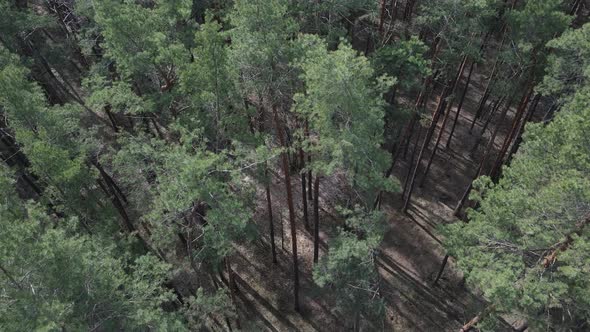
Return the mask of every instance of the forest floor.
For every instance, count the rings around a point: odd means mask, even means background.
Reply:
[[[437,153],[423,187],[418,186],[422,173],[418,178],[407,215],[400,212],[403,201],[400,193],[384,195],[382,208],[387,214],[388,227],[376,261],[381,280],[379,294],[385,301],[387,308],[386,318],[380,324],[363,326],[365,331],[457,331],[486,305],[483,299],[465,287],[463,277],[451,258],[437,286],[433,284],[445,254],[437,228],[441,225],[460,221],[452,215],[454,208],[474,175],[488,138],[483,139],[478,149],[472,150],[481,129],[481,122],[477,122],[472,134],[469,127],[484,88],[486,77],[479,74],[477,67],[449,149],[445,148],[451,122],[447,126]],[[302,309],[300,314],[293,310],[292,264],[290,234],[283,177],[275,172],[271,189],[278,258],[278,264],[273,264],[269,239],[269,226],[264,189],[260,189],[258,195],[259,207],[254,219],[258,225],[262,240],[237,246],[237,254],[232,257],[232,268],[238,275],[240,319],[245,330],[291,331],[346,331],[351,327],[331,306],[331,300],[318,292],[312,281],[313,235],[304,226],[302,214],[301,184],[299,176],[292,176],[297,215],[297,227]],[[346,183],[343,173],[323,179],[320,201],[320,237],[322,241],[320,257],[327,252],[326,244],[338,225],[343,223],[335,217],[334,206],[346,200],[347,195],[342,184]],[[400,157],[393,174],[403,183],[409,169],[412,150],[420,147],[413,137],[406,158]],[[499,151],[514,113],[512,108],[495,140],[495,149]],[[428,105],[427,115],[436,107],[436,93],[433,93]],[[488,137],[498,123],[497,113],[485,133]],[[308,208],[312,222],[312,203],[308,200]],[[450,113],[452,121],[456,108],[456,104]],[[464,87],[465,74],[458,91]],[[437,138],[440,122],[433,137]],[[425,156],[430,156],[431,145]],[[488,162],[493,164],[494,157]]]

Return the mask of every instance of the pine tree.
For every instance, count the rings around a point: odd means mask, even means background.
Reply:
[[[58,219],[45,213],[43,207],[37,204],[26,204],[19,200],[13,188],[14,183],[7,169],[3,165],[0,169],[0,230],[3,240],[0,246],[0,283],[4,293],[0,301],[0,327],[4,330],[107,329],[142,329],[149,328],[185,330],[181,317],[175,313],[164,312],[161,305],[174,300],[174,294],[161,286],[169,275],[171,267],[150,255],[133,258],[125,254],[126,246],[115,246],[109,240],[98,236],[78,235],[75,230],[76,218]]]
[[[458,223],[445,227],[446,245],[465,273],[469,283],[481,289],[487,300],[493,304],[496,313],[517,313],[528,320],[529,325],[534,328],[560,330],[579,329],[589,317],[590,311],[586,299],[587,279],[583,277],[588,263],[587,253],[590,193],[588,185],[590,170],[589,152],[584,132],[588,131],[590,112],[587,89],[582,89],[555,119],[547,127],[540,124],[528,125],[523,144],[510,166],[506,167],[498,184],[493,184],[486,176],[476,182],[477,193],[471,194],[479,203],[479,209],[470,211],[468,224]]]
[[[314,36],[305,36],[300,42],[307,50],[302,58],[297,62],[302,71],[302,78],[305,84],[305,92],[295,96],[295,110],[309,119],[310,129],[317,137],[312,137],[306,149],[315,156],[310,166],[318,176],[331,175],[337,169],[344,169],[348,173],[351,186],[361,194],[360,201],[369,206],[373,203],[379,190],[395,191],[396,185],[394,181],[384,179],[383,175],[389,161],[386,151],[382,150],[385,110],[385,104],[381,95],[391,87],[393,80],[385,76],[374,80],[374,72],[366,58],[358,55],[350,46],[344,43],[335,51],[329,52],[324,42]]]
[[[280,117],[283,95],[289,95],[293,88],[292,76],[288,65],[293,51],[290,41],[298,28],[296,24],[287,14],[287,2],[283,0],[262,1],[264,0],[248,1],[242,0],[235,3],[229,18],[234,27],[231,32],[232,42],[230,57],[232,63],[239,72],[239,86],[242,91],[242,96],[246,101],[254,100],[259,107],[260,115],[263,119],[267,116],[273,124],[280,146],[283,150],[281,156],[281,167],[283,172],[291,232],[293,268],[294,306],[295,311],[300,311],[299,298],[299,276],[296,223],[292,188],[291,187],[290,168],[286,149],[288,146],[285,138],[286,120]]]
[[[316,283],[326,292],[336,294],[337,309],[341,311],[344,317],[350,317],[345,321],[354,326],[354,331],[361,331],[361,315],[370,321],[377,321],[384,314],[384,305],[378,294],[378,275],[374,263],[376,250],[382,240],[384,222],[382,213],[377,211],[367,213],[358,208],[354,211],[341,211],[347,217],[346,222],[347,229],[340,228],[335,238],[331,241],[329,254],[322,258],[319,264],[315,266],[313,276]]]

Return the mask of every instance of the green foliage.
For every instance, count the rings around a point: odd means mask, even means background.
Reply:
[[[484,35],[491,30],[496,22],[495,18],[498,3],[504,1],[490,0],[432,0],[421,3],[420,14],[416,19],[417,25],[440,40],[442,50],[435,60],[440,62],[440,67],[447,67],[452,72],[464,54],[473,59],[480,59],[479,49]]]
[[[71,227],[75,220],[61,220],[58,226],[55,217],[47,216],[38,205],[26,205],[17,200],[8,172],[2,166],[0,177],[0,235],[3,239],[0,245],[0,286],[2,293],[0,300],[0,329],[8,331],[40,330],[47,331],[64,329],[69,330],[89,330],[97,328],[109,330],[139,330],[152,329],[177,331],[185,329],[176,314],[164,312],[161,305],[173,299],[173,294],[160,286],[167,278],[170,267],[151,256],[143,256],[131,261],[126,260],[117,248],[99,238],[76,235]]]
[[[86,102],[87,106],[99,113],[106,107],[111,107],[111,112],[123,114],[130,116],[153,112],[154,107],[153,104],[145,100],[133,93],[131,85],[127,82],[121,81],[109,81],[105,77],[98,75],[87,78],[83,83],[84,88],[89,92]]]
[[[82,112],[79,106],[69,104],[49,107],[39,86],[25,79],[29,71],[20,65],[15,57],[11,55],[4,49],[0,48],[0,101],[9,123],[16,133],[16,139],[29,159],[31,170],[41,178],[45,187],[45,197],[56,209],[79,217],[82,223],[87,226],[91,224],[101,227],[111,227],[111,223],[99,224],[95,222],[97,216],[101,216],[105,221],[113,218],[113,210],[99,206],[102,195],[95,187],[95,174],[86,163],[89,147],[88,143],[80,139],[82,136],[80,122]]]
[[[352,186],[361,190],[365,203],[370,204],[379,190],[395,190],[396,184],[383,177],[384,170],[389,166],[389,155],[379,146],[383,143],[384,111],[385,103],[381,95],[391,87],[394,80],[386,76],[374,80],[374,72],[366,58],[357,54],[349,45],[342,43],[336,51],[329,52],[324,42],[317,37],[309,35],[301,38],[299,42],[306,51],[304,56],[295,64],[302,70],[302,78],[305,84],[305,93],[295,94],[295,110],[305,116],[309,121],[311,130],[317,135],[313,143],[308,142],[305,149],[316,156],[310,167],[319,174],[332,174],[338,167],[347,170]]]
[[[360,24],[374,25],[378,15],[378,1],[354,0],[328,0],[326,1],[298,1],[291,4],[292,8],[290,11],[298,14],[301,31],[305,33],[314,34],[324,37],[328,44],[330,49],[336,48],[342,38],[348,38],[351,43],[350,39],[354,34],[353,29],[359,29]]]
[[[105,1],[95,2],[93,8],[95,12],[94,18],[102,30],[101,34],[105,39],[105,45],[107,49],[107,56],[116,61],[118,69],[126,77],[146,78],[141,83],[152,82],[152,88],[158,88],[173,79],[173,70],[175,66],[190,59],[184,46],[178,39],[177,23],[187,20],[191,12],[192,2],[187,0],[163,1],[153,1],[152,6],[142,5],[134,1],[119,1],[109,0]],[[155,81],[149,77],[153,75],[159,78]]]
[[[230,317],[235,315],[228,295],[226,290],[222,289],[217,290],[214,294],[210,295],[204,292],[203,288],[198,288],[195,296],[192,296],[188,299],[187,304],[184,310],[185,315],[188,317],[189,326],[192,331],[198,330],[205,327],[205,322],[209,319],[211,315],[223,315],[227,317]]]
[[[151,223],[161,232],[161,243],[164,244],[174,238],[175,234],[171,231],[170,224],[185,218],[203,218],[201,239],[197,258],[206,262],[215,268],[221,260],[233,251],[232,241],[250,239],[253,233],[249,222],[252,214],[249,202],[251,194],[247,189],[245,180],[237,165],[232,164],[224,152],[217,154],[198,148],[188,154],[181,146],[170,150],[164,154],[162,168],[158,170],[158,184],[155,190],[155,196],[154,207],[150,216]],[[195,206],[200,204],[205,205],[205,214],[195,213]]]
[[[280,97],[280,92],[285,92],[290,89],[293,83],[287,65],[291,57],[291,47],[289,41],[294,35],[298,28],[296,24],[287,14],[287,0],[237,0],[232,11],[229,16],[230,22],[234,27],[231,31],[232,42],[230,57],[233,65],[240,73],[240,85],[243,91],[243,95],[248,97],[252,95],[262,98],[271,103],[277,103]]]
[[[377,286],[378,276],[374,263],[374,252],[382,240],[384,231],[384,216],[380,211],[364,212],[358,208],[354,211],[342,211],[346,217],[347,229],[341,228],[335,238],[331,240],[329,253],[321,259],[318,265],[314,268],[313,275],[314,280],[325,292],[334,294],[337,305],[337,309],[341,310],[345,317],[356,317],[362,315],[370,320],[380,318],[384,311],[384,304],[377,294],[378,290]]]
[[[587,90],[582,90],[549,125],[536,124],[528,126],[523,144],[510,167],[504,168],[502,180],[494,186],[487,177],[476,181],[477,192],[474,196],[481,205],[478,209],[469,213],[469,224],[458,223],[445,227],[446,245],[452,255],[458,259],[459,265],[465,272],[469,283],[483,290],[487,299],[496,304],[499,312],[518,313],[526,317],[530,325],[537,328],[563,331],[574,329],[590,318],[590,304],[586,295],[590,286],[587,278],[582,277],[589,264],[586,248],[589,242],[590,228],[579,226],[590,210],[590,146],[587,133],[590,129],[590,107]],[[572,244],[557,255],[557,261],[546,268],[541,261],[565,240],[566,235],[578,231],[580,236],[574,235]]]
[[[408,40],[404,40],[398,41],[391,45],[387,45],[377,50],[372,60],[376,72],[380,74],[385,74],[397,78],[398,83],[396,86],[401,87],[402,93],[406,93],[411,92],[419,87],[423,78],[431,74],[430,65],[430,61],[425,59],[425,55],[428,50],[427,46],[414,35]]]
[[[19,48],[19,39],[24,38],[30,32],[40,28],[54,27],[55,23],[52,18],[37,14],[29,9],[19,9],[12,3],[14,1],[4,0],[0,2],[0,12],[4,13],[0,19],[0,34],[2,37],[0,42],[4,47],[9,48],[11,52],[16,52]]]
[[[540,0],[536,1],[527,1],[521,9],[511,11],[508,15],[508,21],[510,28],[511,36],[516,43],[520,52],[534,52],[535,47],[543,47],[547,41],[555,37],[556,33],[560,34],[567,28],[571,21],[571,17],[563,12],[562,0]]]
[[[548,56],[548,64],[543,82],[538,90],[544,94],[554,95],[561,99],[565,99],[584,86],[588,86],[590,75],[590,22],[578,29],[573,29],[566,32],[561,36],[548,42],[547,47],[551,49],[552,53]]]
[[[186,97],[188,105],[198,112],[182,112],[180,121],[185,128],[190,129],[201,127],[206,130],[206,135],[215,145],[218,151],[220,141],[233,139],[246,140],[248,131],[246,124],[246,112],[243,108],[243,103],[239,98],[235,85],[237,72],[229,65],[228,47],[226,45],[229,34],[222,30],[222,26],[209,15],[205,22],[195,34],[195,47],[192,51],[194,61],[187,64],[179,70],[180,84],[180,91]]]

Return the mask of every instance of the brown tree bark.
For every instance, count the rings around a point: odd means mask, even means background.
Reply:
[[[480,143],[483,138],[489,124],[493,118],[496,112],[502,105],[502,104],[506,98],[506,96],[502,96],[493,103],[491,109],[483,126],[475,143],[469,152],[473,154],[477,149],[478,148]],[[513,95],[510,100],[508,102],[506,108],[507,106],[508,108],[512,101]]]
[[[433,283],[436,286],[443,273],[448,261],[450,255],[446,254],[443,259],[441,266],[437,275]]]
[[[229,284],[231,301],[236,309],[236,316],[235,318],[237,330],[241,330],[241,324],[240,320],[239,315],[237,312],[238,310],[236,297],[235,296],[238,291],[237,282],[236,284],[234,273],[235,273],[231,267],[230,261],[229,257],[226,256],[224,259],[225,266],[228,274],[228,278]]]
[[[267,201],[267,205],[269,220],[269,226],[270,236],[271,248],[273,263],[277,265],[277,262],[275,242],[274,225],[272,209],[272,203],[270,189],[270,184],[271,180],[268,177],[268,169],[265,164],[265,174],[267,177],[265,185],[266,197]]]
[[[412,137],[415,130],[416,124],[421,125],[417,122],[419,122],[420,115],[416,112],[414,122],[411,124],[409,132],[406,139],[404,137],[403,148],[402,158],[405,160],[407,158],[407,154],[411,140],[411,136]]]
[[[451,112],[454,95],[459,82],[464,70],[467,59],[467,56],[465,55],[461,63],[460,67],[454,80],[452,84],[452,87],[449,95],[452,96],[450,101],[448,101],[447,109],[444,114],[444,118],[432,151],[428,160],[427,165],[422,178],[419,184],[419,188],[423,186],[424,182],[427,177],[433,160],[445,130],[446,124]],[[413,190],[410,188],[410,192]],[[442,108],[445,109],[445,107]]]
[[[295,215],[290,178],[290,174],[288,158],[286,152],[281,152],[282,167],[285,179],[285,184],[287,195],[287,201],[289,213],[289,219],[291,231],[292,252],[293,264],[294,299],[294,309],[298,312],[300,311],[299,300],[299,271],[298,264],[297,241],[297,237]],[[285,138],[283,132],[283,128],[280,122],[277,109],[273,105],[273,117],[275,128],[281,147],[285,148],[286,146]]]
[[[446,143],[445,148],[449,149],[453,136],[459,116],[470,84],[473,71],[475,63],[475,61],[472,61],[469,71],[464,90],[463,90],[455,115],[449,136]]]
[[[565,237],[565,239],[556,245],[553,246],[554,249],[547,255],[543,258],[542,265],[546,268],[555,263],[557,259],[558,254],[568,249],[574,240],[573,235],[581,235],[584,229],[590,222],[590,213],[588,213],[578,222],[576,224],[574,230],[570,231]]]
[[[305,228],[309,230],[310,226],[309,223],[308,212],[306,183],[306,172],[302,171],[300,176],[301,178],[302,195],[303,211],[304,222]],[[305,160],[304,153],[302,149],[299,149],[299,154],[300,158],[301,168],[305,168]],[[311,190],[311,188],[308,189]]]
[[[488,160],[491,155],[496,137],[500,129],[508,111],[510,107],[510,103],[509,101],[503,110],[497,125],[492,135],[491,136],[485,151],[481,159],[477,170],[472,180],[464,192],[454,211],[454,216],[459,216],[472,188],[473,181],[483,174],[484,167]]]
[[[422,188],[427,177],[432,163],[438,149],[439,144],[444,133],[444,130],[450,114],[452,106],[452,101],[450,101],[446,109],[447,109],[444,116],[443,121],[439,130],[434,146],[428,159],[426,168],[425,169],[424,174],[418,186]]]
[[[471,133],[473,128],[476,121],[479,117],[482,111],[485,107],[485,104],[490,95],[491,84],[496,75],[499,62],[500,58],[501,57],[497,56],[494,63],[491,73],[487,82],[485,90],[483,95],[479,103],[478,108],[470,126],[469,132]],[[501,50],[503,46],[505,40],[505,36],[503,31],[503,35],[499,50]]]
[[[531,121],[540,99],[541,95],[537,94],[533,100],[517,132],[516,137],[511,149],[506,158],[506,163],[509,164],[513,156],[519,148],[522,141],[522,137],[526,124]]]
[[[426,134],[426,136],[419,154],[418,159],[410,177],[409,183],[408,194],[403,206],[402,211],[404,213],[406,213],[408,208],[411,197],[413,191],[415,179],[420,166],[420,162],[425,151],[427,147],[437,125],[437,123],[443,108],[444,108],[444,100],[449,92],[450,88],[448,85],[443,91],[439,97],[438,105],[432,117],[432,121]]]
[[[512,139],[513,139],[525,109],[531,96],[533,92],[533,88],[534,84],[531,83],[529,88],[523,97],[524,98],[519,105],[509,133],[506,137],[502,146],[500,152],[497,157],[491,172],[490,177],[495,181],[499,173],[501,167],[503,163],[504,157]]]
[[[422,131],[422,126],[420,125],[419,124],[417,137],[413,148],[412,151],[409,161],[408,169],[405,177],[402,194],[401,197],[403,198],[405,195],[409,181],[410,175],[413,168],[414,161],[416,153],[419,144]],[[408,142],[408,146],[409,144],[411,142]]]
[[[410,120],[406,125],[402,133],[399,141],[392,149],[392,160],[390,166],[386,171],[385,178],[388,178],[392,173],[396,162],[403,146],[407,146],[408,143],[406,143],[411,137],[413,127],[414,127],[418,117],[418,113],[415,111]]]
[[[316,174],[314,185],[314,242],[314,250],[313,259],[314,263],[317,263],[319,258],[319,189],[320,177]]]
[[[473,328],[484,318],[488,315],[495,310],[495,305],[490,305],[482,310],[480,313],[467,323],[460,329],[460,332],[469,332]]]
[[[380,18],[379,22],[379,26],[378,31],[380,36],[384,35],[383,34],[383,29],[385,17],[386,10],[386,6],[387,0],[381,0]]]
[[[119,128],[118,127],[115,119],[114,116],[111,111],[111,105],[107,104],[104,108],[106,114],[110,122],[114,132],[119,132]]]
[[[307,179],[308,183],[307,188],[309,188],[308,193],[308,200],[311,201],[313,200],[312,187],[312,172],[310,168],[307,175]],[[309,123],[307,119],[305,121],[305,135],[308,140],[309,140],[310,136],[309,129]],[[307,157],[307,161],[308,165],[311,165],[312,158],[310,153],[308,153]]]

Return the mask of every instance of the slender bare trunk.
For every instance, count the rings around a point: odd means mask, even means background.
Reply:
[[[313,257],[314,263],[318,263],[319,253],[319,190],[320,176],[316,175],[314,185],[314,242],[314,253]]]
[[[309,230],[310,226],[309,223],[308,212],[306,183],[306,172],[302,171],[300,175],[301,179],[301,185],[303,209],[303,213],[304,221],[305,228]],[[305,161],[304,154],[302,149],[299,149],[299,154],[300,158],[301,168],[305,168]],[[311,190],[311,188],[308,189]]]
[[[451,112],[454,96],[448,103],[447,107],[444,107],[443,106],[443,110],[446,108],[447,110],[444,114],[444,118],[432,151],[427,163],[427,166],[424,172],[422,179],[419,184],[419,187],[422,187],[426,178],[427,178],[431,165],[438,148],[440,142],[444,133],[447,121]],[[449,95],[454,95],[459,82],[464,70],[467,59],[467,56],[465,55],[460,66],[455,78],[452,84],[452,88]],[[410,188],[410,193],[412,190]]]
[[[475,61],[472,61],[469,71],[465,86],[458,105],[457,108],[451,129],[445,148],[449,149],[458,120],[460,112],[461,112],[464,101],[470,84],[473,71],[475,63]]]
[[[525,109],[532,94],[533,90],[533,85],[533,83],[525,94],[524,98],[521,102],[514,118],[511,129],[509,133],[506,137],[502,146],[500,152],[497,157],[491,172],[490,174],[491,178],[495,181],[499,173],[506,153],[511,141],[513,139]]]
[[[413,191],[415,179],[420,166],[420,162],[422,158],[436,127],[439,118],[443,108],[444,108],[444,100],[448,94],[450,87],[447,86],[443,91],[439,97],[438,105],[432,117],[432,121],[428,130],[421,149],[415,166],[410,177],[409,183],[409,187],[407,191],[408,194],[403,206],[402,210],[405,214],[408,208],[411,197]]]
[[[265,186],[267,203],[269,222],[270,238],[273,263],[277,264],[275,241],[274,227],[272,207],[272,203],[270,190],[270,186],[271,180],[268,176],[268,168],[265,167],[265,174],[267,177]]]
[[[530,106],[524,119],[521,123],[516,135],[515,140],[509,153],[508,153],[506,162],[508,165],[511,161],[512,157],[516,152],[520,146],[522,141],[522,137],[526,124],[531,121],[540,99],[540,94],[537,94],[533,100]]]
[[[448,261],[449,257],[449,256],[447,253],[444,257],[442,262],[438,273],[433,283],[436,286],[443,273]]]
[[[422,126],[419,125],[417,138],[416,139],[409,161],[409,163],[403,186],[402,196],[400,197],[405,197],[405,195],[409,181],[410,176],[414,163],[415,156],[418,149],[419,144],[422,131]]]
[[[292,252],[293,264],[294,299],[294,309],[298,312],[300,311],[299,300],[299,273],[298,264],[297,241],[297,237],[295,215],[290,178],[289,164],[287,155],[284,151],[281,155],[282,167],[285,179],[285,184],[287,195],[287,199],[289,214],[289,219],[291,231]],[[283,128],[279,121],[278,112],[274,106],[273,108],[273,115],[275,127],[280,144],[284,149],[286,146],[285,138],[283,132]]]
[[[501,115],[497,125],[492,135],[491,136],[485,151],[481,159],[477,170],[472,180],[464,192],[454,211],[454,216],[459,216],[462,208],[466,201],[472,188],[473,181],[483,174],[484,167],[488,160],[491,155],[496,137],[499,131],[506,116],[507,112],[510,107],[510,102],[508,102]]]

